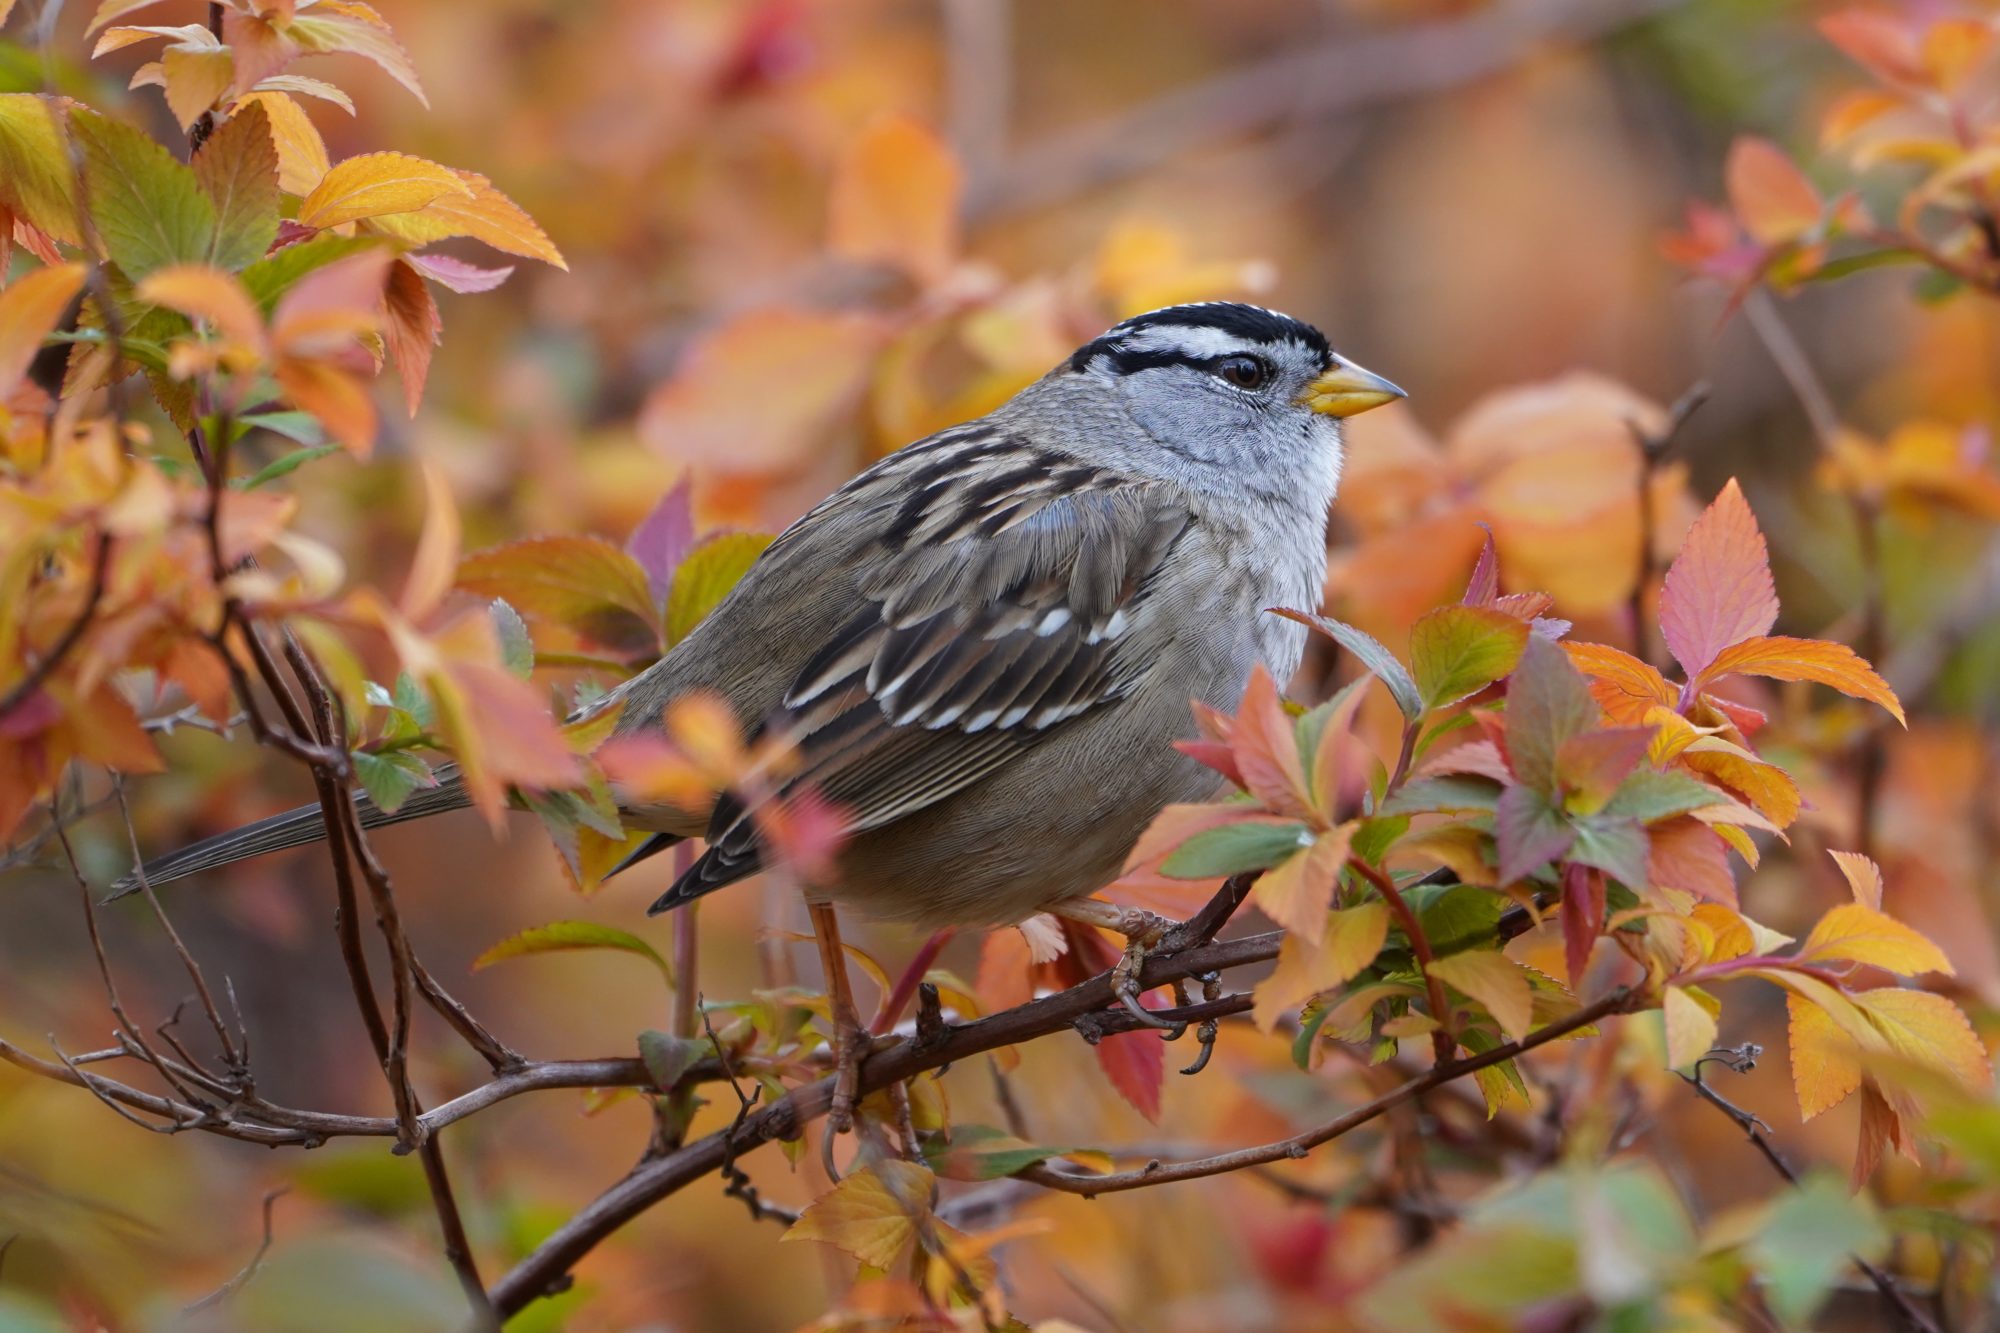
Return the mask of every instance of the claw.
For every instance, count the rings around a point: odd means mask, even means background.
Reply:
[[[1163,1019],[1155,1015],[1141,1004],[1139,979],[1152,941],[1157,940],[1162,931],[1154,922],[1145,922],[1130,936],[1126,949],[1112,972],[1112,991],[1125,1009],[1144,1025],[1161,1030],[1165,1040],[1177,1040],[1186,1030],[1186,1023]]]
[[[1197,1039],[1200,1044],[1199,1054],[1192,1064],[1181,1070],[1182,1075],[1193,1076],[1204,1070],[1212,1057],[1219,1030],[1218,1021],[1212,1017],[1202,1021],[1197,1031]],[[1219,998],[1221,991],[1221,972],[1212,970],[1198,975],[1194,979],[1201,984],[1203,1001],[1208,1002]]]
[[[820,1148],[822,1164],[830,1180],[837,1183],[842,1178],[834,1163],[834,1146],[836,1138],[852,1129],[854,1108],[857,1097],[860,1056],[864,1036],[857,1021],[849,1014],[837,1009],[834,1016],[835,1037],[834,1046],[835,1083],[824,1126]]]

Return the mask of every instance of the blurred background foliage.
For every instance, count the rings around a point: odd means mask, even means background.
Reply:
[[[334,159],[387,144],[490,174],[560,245],[568,271],[524,264],[497,293],[441,301],[446,336],[414,419],[387,404],[373,460],[315,466],[299,527],[344,554],[355,581],[398,583],[424,515],[415,453],[441,465],[464,514],[467,550],[537,532],[624,536],[686,475],[704,523],[774,531],[875,455],[998,402],[1118,316],[1185,298],[1248,297],[1298,314],[1411,392],[1410,404],[1354,422],[1348,480],[1334,519],[1330,609],[1395,644],[1418,612],[1455,597],[1489,524],[1510,586],[1548,589],[1585,638],[1628,644],[1640,547],[1638,438],[1697,379],[1713,387],[1654,480],[1653,544],[1666,557],[1704,496],[1739,475],[1772,541],[1788,632],[1852,637],[1865,565],[1775,345],[1807,360],[1853,431],[1930,430],[1981,458],[2000,407],[2000,301],[1914,291],[1911,269],[1877,267],[1761,308],[1790,335],[1775,342],[1660,255],[1688,197],[1718,197],[1730,140],[1753,131],[1789,147],[1825,187],[1853,181],[1817,153],[1818,116],[1857,76],[1794,0],[547,0],[380,3],[423,76],[429,108],[373,67],[341,67],[359,114],[311,104]],[[1496,1136],[1531,1161],[1555,1149],[1543,1114],[1485,1122],[1477,1101],[1443,1095],[1272,1180],[1252,1173],[1095,1202],[1023,1191],[1018,1211],[1047,1227],[1009,1248],[1009,1308],[1090,1328],[1348,1327],[1358,1293],[1466,1206],[1472,1218],[1367,1297],[1369,1318],[1403,1328],[1400,1304],[1470,1270],[1607,1299],[1661,1290],[1774,1192],[1736,1130],[1660,1066],[1657,1027],[1632,1021],[1618,1041],[1555,1047],[1528,1063],[1569,1077],[1568,1133],[1634,1160],[1514,1199],[1472,1205]],[[163,1144],[69,1090],[1,1069],[0,1326],[155,1326],[244,1267],[274,1188],[276,1238],[257,1277],[206,1318],[257,1329],[448,1328],[462,1315],[415,1164],[367,1140],[284,1157],[191,1134]],[[1992,924],[2000,824],[2000,584],[1989,510],[1918,502],[1883,510],[1884,672],[1914,712],[1910,731],[1888,733],[1875,841],[1895,913],[1944,944],[1975,1022],[1991,1034],[2000,981]],[[497,842],[468,814],[379,836],[430,965],[515,1045],[535,1055],[623,1054],[666,1005],[648,967],[604,954],[534,958],[468,977],[466,964],[500,938],[560,915],[665,935],[638,915],[668,871],[662,859],[580,902],[529,821]],[[277,1100],[380,1113],[386,1098],[325,931],[324,861],[276,856],[173,890],[176,923],[250,1018],[262,1090]],[[716,1188],[695,1188],[632,1224],[518,1327],[785,1329],[810,1324],[849,1286],[845,1260],[777,1238]],[[1154,1126],[1095,1075],[1082,1042],[1040,1042],[1021,1052],[1026,1121],[1045,1142],[1193,1147],[1282,1136],[1317,1105],[1372,1096],[1392,1073],[1334,1059],[1312,1075],[1292,1068],[1286,1037],[1231,1030],[1208,1077],[1170,1080]],[[640,1104],[561,1094],[519,1099],[457,1132],[448,1147],[476,1243],[516,1256],[631,1162],[647,1134]],[[11,1035],[97,1032],[103,1007],[68,881],[28,855],[0,883],[0,1007]],[[163,738],[171,770],[136,785],[139,839],[158,848],[306,800],[297,770],[197,730]],[[156,94],[123,91],[142,51],[84,64],[87,4],[21,0],[0,42],[0,91],[61,90],[176,135]],[[744,889],[704,905],[705,989],[731,997],[812,967],[808,949],[759,935],[803,914]],[[1829,761],[1862,727],[1859,708],[1784,713],[1771,740],[1811,798],[1800,847],[1855,846],[1853,781]],[[1801,1127],[1778,1064],[1731,1085],[1797,1163],[1844,1165],[1856,1132],[1852,1103]],[[1769,858],[1743,900],[1779,928],[1810,921],[1843,891],[1810,855]],[[169,1013],[182,983],[142,916],[118,912],[110,946],[135,1010]],[[1996,1173],[1957,1188],[1966,1234],[1899,1234],[1920,1273],[1986,1255]],[[1828,1182],[1832,1204],[1767,1233],[1813,1252],[1880,1249],[1873,1223]],[[1368,1190],[1395,1137],[1435,1141],[1439,1216]],[[124,832],[100,815],[78,847],[98,883],[124,869]],[[445,1088],[480,1075],[467,1051],[434,1041],[418,1048],[420,1077]],[[1774,994],[1730,1014],[1723,1040],[1783,1044]],[[798,1205],[820,1187],[771,1153],[748,1165],[768,1197]],[[1899,1160],[1877,1180],[1887,1208],[1938,1202],[1936,1182]],[[952,1080],[960,1118],[998,1121],[983,1068]],[[1868,1327],[1880,1308],[1837,1292],[1824,1327]],[[865,947],[899,963],[919,941],[875,928]],[[870,180],[894,182],[895,218],[872,217]],[[979,942],[961,938],[943,961],[974,976]],[[202,5],[172,3],[145,22],[196,22]]]

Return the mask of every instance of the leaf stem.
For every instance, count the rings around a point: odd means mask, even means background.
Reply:
[[[1449,1028],[1450,1010],[1441,981],[1431,973],[1430,966],[1434,959],[1432,948],[1420,920],[1394,883],[1392,877],[1358,858],[1350,858],[1348,864],[1366,879],[1381,893],[1408,939],[1423,972],[1428,1000],[1437,1026],[1431,1035],[1436,1062],[1441,1068],[1452,1059],[1456,1045]]]

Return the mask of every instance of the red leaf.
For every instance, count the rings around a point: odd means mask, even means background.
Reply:
[[[1656,886],[1676,888],[1734,908],[1738,902],[1736,882],[1727,858],[1726,843],[1712,830],[1689,815],[1664,821],[1648,829],[1650,848],[1647,878]]]
[[[1692,679],[1704,671],[1723,649],[1768,632],[1776,620],[1779,607],[1764,538],[1737,482],[1733,478],[1689,530],[1681,552],[1666,575],[1660,599],[1661,629],[1670,651]]]
[[[1560,913],[1568,985],[1574,990],[1581,986],[1592,948],[1604,921],[1605,885],[1601,874],[1584,866],[1572,864],[1565,868]]]
[[[1158,1122],[1165,1069],[1165,1044],[1153,1031],[1136,1031],[1104,1037],[1094,1049],[1101,1068],[1124,1099],[1149,1121]],[[1164,1007],[1164,1002],[1149,994],[1140,1001],[1149,1008]]]
[[[1815,188],[1791,159],[1769,140],[1745,135],[1733,143],[1724,169],[1729,197],[1738,218],[1753,238],[1766,245],[1780,245],[1798,240],[1818,226],[1824,206]]]
[[[385,331],[388,351],[403,385],[406,408],[413,418],[420,404],[434,348],[441,339],[441,316],[423,276],[405,259],[391,266],[385,294],[388,318]]]
[[[1235,786],[1242,788],[1247,785],[1232,749],[1225,743],[1207,740],[1182,740],[1173,741],[1174,748],[1224,777]]]
[[[1463,604],[1473,606],[1491,606],[1499,594],[1496,542],[1489,528],[1462,599]]]
[[[645,571],[656,604],[665,604],[675,572],[694,544],[695,535],[690,484],[685,477],[664,494],[658,504],[628,537],[625,549]]]
[[[1310,818],[1314,807],[1298,748],[1296,729],[1290,716],[1285,712],[1270,674],[1260,665],[1253,670],[1237,714],[1232,747],[1247,788],[1272,812],[1300,818]]]

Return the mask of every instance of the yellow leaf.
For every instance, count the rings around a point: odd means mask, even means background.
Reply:
[[[1720,1008],[1713,999],[1682,986],[1669,986],[1663,991],[1662,1004],[1666,1035],[1668,1068],[1680,1070],[1688,1069],[1715,1047],[1718,1031],[1717,1016]]]
[[[806,1207],[797,1222],[781,1238],[784,1242],[810,1240],[834,1245],[870,1267],[885,1270],[896,1264],[919,1234],[919,1227],[930,1222],[934,1175],[925,1167],[898,1160],[882,1160],[851,1174]]]
[[[1288,934],[1281,944],[1278,960],[1272,974],[1256,987],[1253,1020],[1268,1033],[1285,1012],[1312,996],[1341,986],[1374,962],[1386,941],[1391,916],[1386,902],[1375,899],[1330,914],[1324,939],[1316,946],[1303,936]]]
[[[674,570],[665,605],[665,632],[668,645],[678,644],[724,599],[773,541],[769,535],[753,533],[722,533],[706,539],[692,549]]]
[[[330,160],[323,140],[300,105],[284,92],[260,91],[250,93],[239,99],[238,106],[249,103],[263,105],[270,122],[273,141],[279,160],[279,180],[281,191],[296,196],[306,196],[330,173]]]
[[[368,225],[415,246],[455,237],[470,237],[507,253],[540,260],[562,269],[568,268],[560,252],[537,222],[484,176],[463,170],[454,173],[467,188],[468,194],[448,194],[416,211],[375,217]]]
[[[0,400],[6,399],[18,385],[41,346],[42,338],[52,329],[83,284],[86,268],[78,262],[30,271],[0,291]]]
[[[1468,951],[1433,960],[1427,971],[1484,1006],[1507,1037],[1517,1041],[1526,1035],[1532,1022],[1533,992],[1526,970],[1498,951]]]
[[[1856,901],[1862,905],[1877,911],[1881,910],[1884,886],[1880,869],[1870,858],[1859,853],[1830,850],[1829,855],[1833,858],[1852,889]]]
[[[1844,1101],[1859,1085],[1862,1077],[1857,1045],[1823,1009],[1795,992],[1787,996],[1790,1059],[1795,1093],[1803,1119],[1809,1120]]]
[[[1319,835],[1313,842],[1257,878],[1250,893],[1256,906],[1280,926],[1303,937],[1309,944],[1318,945],[1321,941],[1339,872],[1346,862],[1353,826],[1344,825]]]
[[[161,60],[166,101],[184,131],[204,113],[210,110],[231,85],[234,74],[233,56],[228,48],[204,49],[176,43],[164,49]]]
[[[1853,1000],[1878,1030],[1891,1053],[1949,1074],[1973,1090],[1983,1090],[1991,1084],[1992,1072],[1988,1052],[1962,1011],[1946,997],[1929,992],[1893,987],[1886,987],[1858,994]]]
[[[73,170],[55,112],[66,103],[57,100],[25,93],[0,94],[0,202],[48,236],[72,245],[82,244]]]
[[[926,126],[904,117],[888,117],[873,124],[849,147],[836,169],[829,206],[829,249],[845,258],[897,267],[926,282],[935,282],[949,272],[958,251],[959,205],[963,173],[949,148]]]
[[[298,220],[302,225],[322,229],[366,218],[417,211],[448,195],[471,196],[471,188],[450,169],[423,159],[391,151],[350,157],[333,166],[300,204]]]
[[[1800,962],[1850,961],[1875,966],[1907,977],[1933,971],[1955,976],[1953,966],[1940,948],[1916,930],[1861,902],[1838,905],[1825,914],[1805,940],[1798,956]]]

